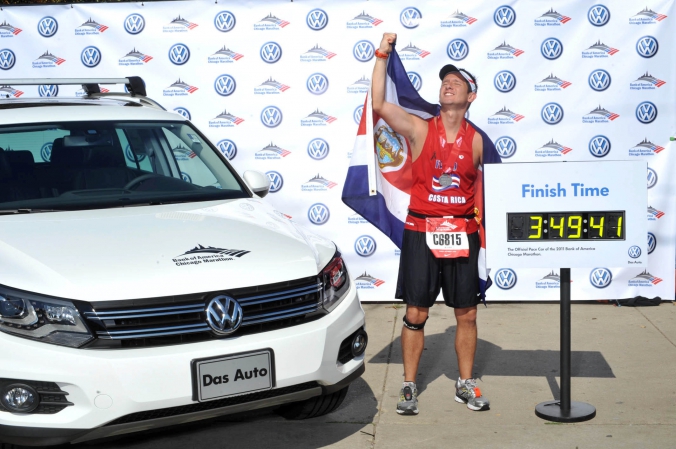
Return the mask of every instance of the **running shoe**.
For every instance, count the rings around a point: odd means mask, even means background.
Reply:
[[[418,406],[417,393],[417,389],[414,383],[410,383],[406,382],[403,386],[400,392],[400,399],[397,405],[396,413],[403,415],[416,415],[419,413]]]
[[[490,401],[482,396],[480,389],[476,385],[476,379],[468,379],[463,382],[459,378],[456,383],[456,392],[455,401],[461,403],[465,403],[470,410],[479,411],[489,410],[490,406]]]

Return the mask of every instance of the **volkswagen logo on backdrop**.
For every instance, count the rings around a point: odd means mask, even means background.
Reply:
[[[654,37],[650,36],[644,36],[639,39],[636,44],[636,49],[638,53],[641,57],[647,58],[651,58],[657,54],[659,47],[658,41]]]
[[[552,37],[544,40],[541,45],[541,52],[544,57],[549,60],[554,60],[560,57],[563,51],[563,46],[561,42],[557,39]]]
[[[650,254],[655,250],[657,242],[656,238],[654,234],[649,232],[647,236],[648,255],[649,254]]]
[[[612,281],[612,275],[611,271],[606,268],[596,268],[591,271],[590,276],[590,282],[594,287],[599,288],[604,288],[610,285]]]
[[[371,60],[374,55],[375,49],[374,45],[370,42],[365,40],[361,40],[356,43],[353,49],[353,54],[356,59],[361,62],[367,62]]]
[[[16,61],[15,55],[12,50],[6,49],[2,49],[0,52],[0,70],[7,70],[11,69],[15,65]]]
[[[214,83],[214,87],[217,93],[222,96],[229,96],[235,91],[236,87],[236,83],[235,79],[231,76],[227,74],[223,74],[217,78]]]
[[[238,329],[242,323],[243,317],[243,312],[242,308],[236,300],[228,296],[221,295],[212,299],[208,304],[206,308],[206,320],[208,324],[214,332],[220,335],[227,335],[232,333]]]
[[[38,88],[38,92],[40,97],[55,97],[57,96],[59,91],[58,86],[59,85],[39,85]]]
[[[49,162],[51,158],[52,146],[54,145],[50,142],[44,144],[41,148],[40,152],[42,160],[46,162]]]
[[[629,248],[628,253],[629,257],[635,259],[640,257],[642,252],[641,251],[640,247],[639,247],[635,245]]]
[[[501,92],[506,93],[512,91],[516,85],[516,79],[513,73],[509,71],[504,70],[497,73],[494,79],[494,84],[497,90]]]
[[[609,153],[611,149],[611,143],[609,139],[605,136],[601,135],[597,135],[592,138],[589,142],[588,149],[592,156],[599,158],[605,157]]]
[[[273,128],[278,126],[282,121],[283,116],[281,110],[275,106],[268,106],[262,110],[260,118],[263,125],[269,128]]]
[[[356,124],[358,125],[360,124],[364,106],[363,105],[359,105],[354,111],[353,114],[353,118]]]
[[[306,87],[311,93],[316,95],[320,95],[326,92],[328,88],[329,84],[328,78],[324,75],[320,73],[315,73],[310,75],[306,82]]]
[[[320,9],[312,9],[308,14],[306,18],[306,23],[310,29],[317,31],[324,29],[328,23],[328,16],[326,12]]]
[[[181,172],[180,175],[181,175],[181,179],[186,182],[192,184],[192,180],[190,176],[185,172]]]
[[[191,120],[191,115],[189,111],[189,110],[184,107],[177,107],[173,109],[173,111],[181,115],[188,120]]]
[[[420,91],[422,87],[422,79],[418,73],[414,72],[407,72],[408,77],[416,91]]]
[[[422,16],[421,12],[415,7],[407,7],[401,12],[400,17],[400,21],[403,26],[408,29],[412,29],[418,27],[420,23]]]
[[[515,272],[511,269],[506,268],[502,268],[495,273],[494,279],[496,284],[500,289],[504,290],[508,290],[512,288],[516,285],[517,281],[517,276]]]
[[[469,52],[469,47],[466,41],[459,39],[454,39],[449,42],[447,49],[447,53],[450,59],[457,61],[464,60],[462,59],[466,58]]]
[[[137,13],[134,13],[127,16],[124,21],[124,30],[130,34],[135,35],[141,33],[144,29],[145,25],[145,21],[143,16]]]
[[[657,183],[658,182],[658,178],[657,174],[652,168],[648,167],[647,170],[647,188],[650,189],[654,187]]]
[[[606,6],[598,4],[591,7],[588,11],[587,18],[591,24],[598,27],[606,25],[610,19],[610,12]]]
[[[541,112],[541,116],[544,122],[551,125],[555,125],[559,123],[564,118],[564,112],[562,108],[559,104],[551,102],[553,103],[548,103],[542,108]]]
[[[265,173],[268,178],[270,182],[270,193],[275,193],[279,191],[283,186],[284,182],[282,176],[278,172],[274,171],[269,171]]]
[[[282,49],[277,43],[273,42],[267,42],[261,47],[260,51],[260,55],[263,61],[267,63],[275,63],[279,61],[282,55]]]
[[[506,5],[504,5],[497,8],[494,13],[494,20],[495,24],[499,26],[504,28],[509,27],[515,22],[516,18],[516,14],[513,8]]]
[[[168,55],[171,62],[176,65],[182,65],[189,61],[190,55],[190,51],[188,47],[182,43],[178,43],[170,47]]]
[[[590,87],[594,90],[599,92],[604,91],[610,86],[611,82],[611,78],[610,74],[606,71],[601,69],[597,69],[590,73],[588,80]]]
[[[222,154],[230,161],[236,157],[237,153],[237,148],[235,143],[231,140],[227,139],[223,139],[217,143],[217,147]]]
[[[231,12],[227,11],[220,11],[214,18],[214,25],[219,31],[224,32],[229,32],[235,27],[236,23],[236,18]]]
[[[84,48],[81,54],[81,62],[87,67],[91,68],[96,67],[100,63],[101,59],[101,53],[98,48],[93,46],[89,46]],[[2,51],[0,51],[0,61],[2,57]]]
[[[354,245],[355,252],[360,256],[364,257],[368,257],[374,254],[377,246],[375,240],[371,237],[367,235],[364,235],[357,238]]]
[[[636,111],[636,116],[638,120],[642,123],[647,124],[651,123],[657,118],[658,112],[656,107],[653,103],[648,101],[644,101],[637,106]]]
[[[517,145],[514,139],[510,137],[506,136],[502,136],[495,141],[495,146],[501,158],[508,158],[512,157],[515,153],[517,149]]]
[[[40,35],[47,38],[54,36],[58,30],[58,22],[54,18],[50,16],[46,16],[38,22],[37,29]]]
[[[329,220],[330,216],[330,212],[327,206],[321,203],[317,203],[309,207],[308,213],[308,218],[310,222],[316,225],[323,225]]]
[[[309,142],[307,149],[308,154],[312,159],[317,160],[321,160],[327,157],[329,153],[329,146],[327,142],[323,139],[319,138],[315,138]]]

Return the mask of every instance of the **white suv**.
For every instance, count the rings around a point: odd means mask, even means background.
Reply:
[[[82,84],[85,95],[79,98],[0,99],[0,375],[0,442],[28,445],[44,445],[77,442],[278,405],[278,412],[291,420],[326,414],[341,405],[349,384],[364,372],[364,352],[367,341],[363,311],[336,244],[305,230],[261,199],[269,190],[268,178],[255,171],[237,175],[224,156],[188,121],[147,98],[141,78],[68,80],[1,80],[3,85]],[[124,83],[129,93],[100,93],[99,84]]]

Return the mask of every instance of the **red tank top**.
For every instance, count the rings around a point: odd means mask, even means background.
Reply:
[[[409,210],[425,216],[447,216],[474,215],[474,184],[478,173],[474,165],[472,144],[475,131],[464,119],[454,142],[446,142],[446,133],[440,116],[428,120],[428,132],[420,155],[412,164],[413,185],[411,191]],[[415,227],[407,224],[406,228],[424,231],[424,219],[417,219],[408,215],[407,222],[417,223]],[[467,219],[467,233],[473,233],[479,229],[475,219]]]

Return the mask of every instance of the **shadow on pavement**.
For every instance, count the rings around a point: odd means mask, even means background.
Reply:
[[[545,377],[555,399],[559,399],[560,393],[555,377],[559,375],[560,363],[560,350],[508,350],[482,339],[478,339],[474,370],[474,377],[479,378],[485,375],[504,376],[524,376]],[[456,326],[449,326],[444,333],[425,335],[425,346],[420,365],[417,383],[419,392],[423,392],[428,384],[442,376],[454,381],[459,374],[454,346]],[[601,353],[597,351],[571,351],[571,377],[615,378],[613,371]],[[400,336],[392,342],[393,348],[390,364],[402,364]],[[383,363],[389,350],[389,344],[370,359],[369,363]]]

